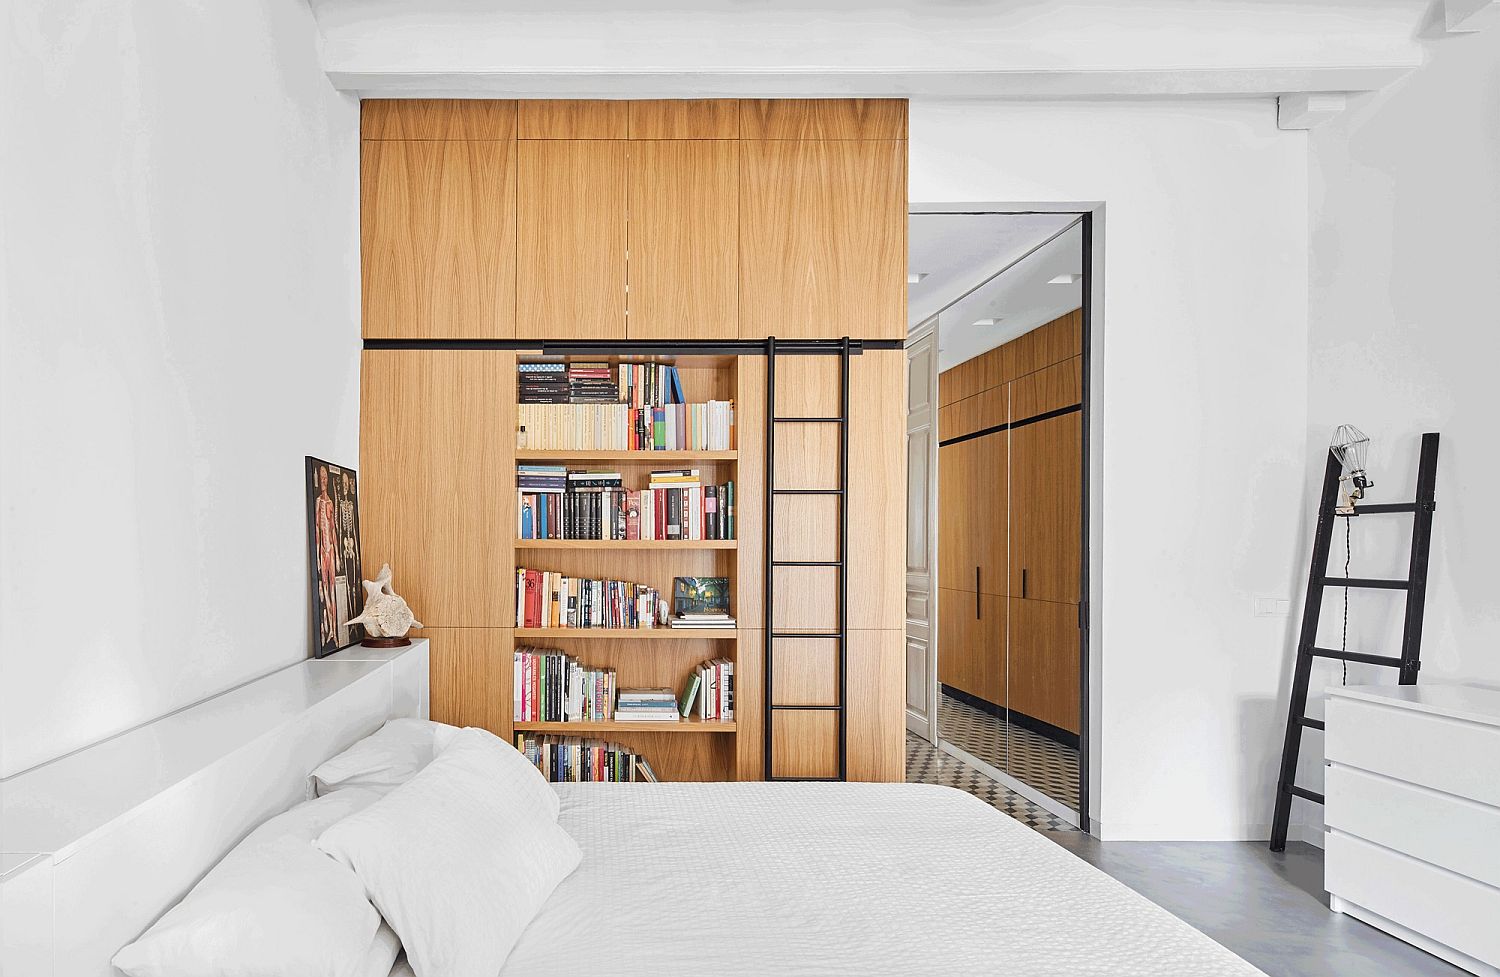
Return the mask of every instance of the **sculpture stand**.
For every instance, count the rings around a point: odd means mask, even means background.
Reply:
[[[360,644],[365,647],[378,648],[393,648],[411,645],[411,640],[406,637],[375,637],[371,636],[364,639]]]

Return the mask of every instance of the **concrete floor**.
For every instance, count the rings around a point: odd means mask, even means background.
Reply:
[[[1272,854],[1264,843],[1103,842],[1080,832],[1040,832],[1148,898],[1274,977],[1463,977],[1465,972],[1363,923],[1329,911],[1323,887],[1323,853],[1318,847],[1299,842],[1289,843],[1283,856]]]

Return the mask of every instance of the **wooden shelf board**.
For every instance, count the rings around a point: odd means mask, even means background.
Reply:
[[[550,549],[573,550],[729,550],[737,549],[737,540],[590,540],[568,539],[520,539],[515,542],[516,550],[535,550]]]
[[[645,639],[649,640],[696,639],[708,638],[722,640],[732,640],[738,637],[738,629],[712,628],[681,628],[659,627],[652,629],[595,628],[518,628],[514,630],[514,638],[571,638],[628,640]]]
[[[518,461],[538,460],[575,461],[641,461],[645,462],[708,461],[735,461],[738,457],[737,450],[719,451],[695,451],[681,450],[659,451],[626,450],[552,449],[517,448],[515,456]]]
[[[692,717],[673,722],[653,721],[629,721],[517,722],[512,727],[517,731],[559,734],[652,732],[681,733],[735,733],[737,726],[736,721],[704,720]]]

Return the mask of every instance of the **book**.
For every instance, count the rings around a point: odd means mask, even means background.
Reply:
[[[622,580],[575,578],[556,571],[546,571],[517,567],[517,628],[578,628],[633,629],[652,628],[665,623],[660,617],[661,602],[657,591],[647,585]]]
[[[688,678],[678,702],[678,710],[681,716],[685,718],[690,715],[695,699],[702,684],[702,677],[696,670]]]
[[[727,616],[729,609],[729,582],[727,577],[675,577],[673,583],[673,613],[677,616],[688,614],[710,614]]]

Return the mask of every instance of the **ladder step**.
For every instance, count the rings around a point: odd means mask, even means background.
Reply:
[[[841,424],[845,423],[845,418],[841,417],[773,417],[772,421],[776,423],[830,423]]]
[[[1406,580],[1396,580],[1363,578],[1325,577],[1321,581],[1327,586],[1372,589],[1389,589],[1404,590],[1410,588],[1410,582]]]
[[[777,710],[802,711],[831,711],[842,712],[844,707],[836,705],[802,705],[780,704],[772,704],[771,708]]]
[[[773,489],[771,494],[780,495],[836,495],[841,496],[845,494],[845,489]]]
[[[1405,503],[1378,503],[1357,505],[1353,513],[1335,513],[1342,518],[1347,518],[1363,514],[1402,513],[1413,513],[1418,511],[1418,504],[1414,502]]]
[[[781,776],[768,776],[764,779],[769,782],[840,782],[842,778],[836,777],[803,777]]]
[[[1298,722],[1304,727],[1319,730],[1325,730],[1325,725],[1324,721],[1303,716],[1298,718]]]
[[[769,636],[773,638],[794,639],[814,639],[843,640],[845,636],[838,632],[811,633],[805,632],[781,632],[773,631]]]
[[[1403,661],[1398,657],[1315,647],[1310,650],[1313,657],[1323,658],[1390,667],[1401,667]]]
[[[1321,804],[1325,804],[1325,798],[1323,794],[1306,789],[1292,784],[1288,789],[1291,794]]]
[[[771,562],[772,567],[841,567],[845,566],[843,561],[778,561]]]

